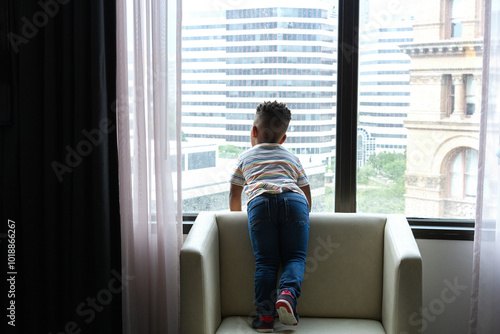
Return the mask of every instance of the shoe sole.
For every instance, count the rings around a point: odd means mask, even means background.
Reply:
[[[272,329],[257,329],[255,330],[259,333],[274,333],[274,330]]]
[[[288,301],[286,300],[279,300],[276,304],[276,308],[279,316],[280,322],[286,325],[293,326],[299,325],[298,324],[297,319],[295,318],[292,307]]]

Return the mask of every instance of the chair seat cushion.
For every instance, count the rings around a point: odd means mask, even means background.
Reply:
[[[333,334],[337,333],[340,334],[385,334],[385,330],[380,322],[375,320],[361,319],[322,318],[302,317],[298,326],[284,326],[276,319],[274,330],[275,333],[298,334],[320,334],[324,333]],[[257,332],[250,327],[252,318],[246,317],[231,316],[223,319],[221,324],[215,334],[254,334]]]

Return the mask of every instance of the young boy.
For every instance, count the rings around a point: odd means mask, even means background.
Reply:
[[[241,154],[230,180],[231,184],[229,197],[230,211],[241,211],[241,194],[244,188],[249,200],[247,207],[249,232],[255,258],[255,302],[257,317],[252,323],[252,327],[259,332],[272,333],[274,325],[274,316],[277,310],[280,321],[286,325],[297,325],[299,320],[296,310],[297,299],[300,295],[306,262],[306,256],[309,232],[309,214],[311,206],[311,197],[308,179],[298,158],[280,145],[286,140],[286,133],[292,114],[285,104],[276,102],[263,102],[257,108],[251,135],[252,148]],[[280,265],[282,266],[282,273],[279,283],[278,297],[276,301],[276,286],[277,276]]]

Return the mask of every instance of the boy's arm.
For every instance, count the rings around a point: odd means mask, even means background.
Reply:
[[[308,185],[301,187],[300,188],[304,193],[306,197],[309,204],[309,210],[311,213],[312,205],[312,199],[311,197],[310,186]]]
[[[240,211],[242,210],[241,199],[241,195],[244,187],[233,184],[230,185],[229,198],[229,203],[230,211]]]

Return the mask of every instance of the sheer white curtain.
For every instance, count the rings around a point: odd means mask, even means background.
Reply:
[[[499,182],[500,176],[500,2],[496,0],[485,0],[485,18],[483,78],[483,102],[481,120],[478,184],[478,195],[474,252],[474,264],[472,290],[470,327],[469,334],[487,334],[500,333],[500,211],[500,186]]]
[[[182,240],[182,223],[180,205],[180,173],[177,174],[179,146],[180,142],[178,130],[180,122],[178,102],[179,90],[179,68],[178,64],[180,8],[178,0],[117,0],[117,63],[117,115],[119,156],[123,275],[131,276],[123,291],[123,317],[125,334],[149,333],[174,334],[179,333],[179,251]]]

